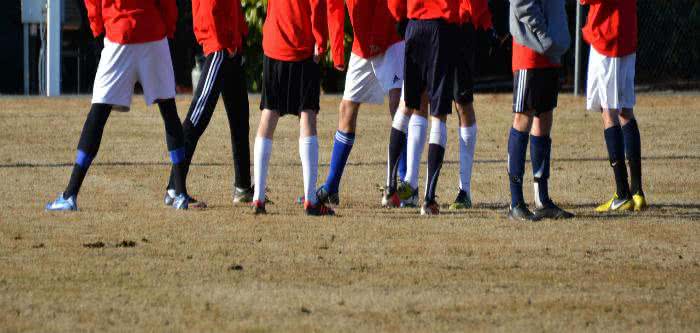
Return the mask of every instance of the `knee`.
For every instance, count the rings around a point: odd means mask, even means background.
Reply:
[[[524,112],[520,113],[516,113],[514,114],[513,123],[513,128],[521,132],[529,132],[531,126],[532,116],[530,112]]]
[[[633,118],[634,120],[634,114],[632,109],[622,109],[619,114],[619,117],[620,121],[623,125],[632,120]]]

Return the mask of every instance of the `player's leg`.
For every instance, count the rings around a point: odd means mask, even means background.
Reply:
[[[180,209],[188,209],[190,205],[200,204],[196,201],[187,197],[186,178],[186,172],[184,163],[185,157],[185,144],[183,130],[177,111],[174,97],[169,99],[161,100],[157,101],[162,118],[164,122],[166,137],[166,143],[170,156],[172,167],[173,188],[175,192],[173,207]]]
[[[402,156],[407,150],[407,138],[409,122],[412,115],[412,110],[405,107],[405,105],[402,101],[402,106],[398,108],[393,117],[388,147],[387,170],[387,181],[384,193],[382,199],[382,207],[400,207],[401,201],[396,191],[398,186],[397,181],[397,174],[399,170],[400,160]],[[399,179],[403,180],[403,177]]]
[[[621,111],[619,116],[625,144],[625,152],[629,168],[630,184],[634,205],[634,211],[641,211],[648,207],[642,187],[641,145],[640,133],[635,115],[633,111],[636,100],[634,83],[636,54],[632,54],[620,59],[620,71],[623,78],[619,81],[621,85],[619,92],[622,96],[620,97]]]
[[[273,137],[280,115],[277,111],[264,108],[264,104],[261,115],[254,145],[254,181],[256,185],[254,189],[253,204],[255,210],[255,214],[265,214],[266,190],[269,162],[272,151]]]
[[[390,89],[388,94],[389,104],[389,112],[391,119],[393,128],[393,122],[397,112],[401,104],[402,88]],[[407,154],[405,146],[399,158],[398,163],[397,175],[399,179],[403,179],[405,176],[407,167],[406,164],[406,158]]]
[[[338,128],[335,134],[333,148],[330,162],[329,173],[323,186],[319,187],[318,194],[319,200],[325,203],[329,203],[335,205],[339,205],[339,188],[344,169],[354,144],[357,119],[360,104],[350,100],[342,99],[339,108],[339,119]]]
[[[459,147],[460,167],[459,192],[455,201],[450,207],[452,209],[460,209],[471,208],[472,204],[471,197],[471,180],[477,136],[477,128],[475,112],[473,107],[473,103],[455,103],[459,122]]]
[[[318,173],[318,152],[319,148],[318,143],[316,122],[318,111],[308,109],[301,112],[299,118],[300,129],[299,142],[299,152],[302,166],[304,193],[304,208],[307,215],[321,216],[322,215],[332,215],[335,213],[323,203],[318,200],[316,193],[316,185]]]
[[[428,150],[427,175],[426,182],[424,202],[421,208],[421,215],[433,215],[439,213],[439,207],[436,201],[436,191],[441,168],[444,158],[447,140],[447,128],[446,124],[447,114],[439,114],[431,116],[431,129]]]

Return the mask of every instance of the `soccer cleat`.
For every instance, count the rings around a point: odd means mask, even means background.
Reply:
[[[165,194],[164,197],[164,204],[167,206],[172,206],[175,198],[176,196],[175,190],[171,189],[168,189]]]
[[[250,204],[254,211],[254,215],[263,215],[267,214],[265,206],[265,202],[259,201],[260,200],[255,200]]]
[[[418,188],[412,188],[409,183],[404,181],[399,181],[397,189],[397,193],[401,201],[400,208],[414,208],[418,206],[419,200],[419,195]]]
[[[188,210],[190,202],[190,198],[187,194],[181,193],[174,198],[173,202],[172,207],[177,210]]]
[[[599,206],[595,210],[596,212],[601,213],[619,211],[630,211],[634,209],[634,203],[632,199],[628,198],[621,198],[615,193],[614,197],[605,203]]]
[[[395,208],[400,207],[401,203],[401,201],[396,191],[385,187],[381,202],[382,207],[387,208]]]
[[[192,197],[187,194],[188,200],[188,209],[203,209],[207,208],[207,203],[199,201]],[[177,196],[174,189],[168,189],[164,197],[164,202],[166,206],[173,206],[175,200]]]
[[[538,219],[566,219],[573,218],[574,214],[564,210],[552,202],[548,201],[541,207],[535,209],[534,214]]]
[[[235,187],[233,197],[233,201],[235,204],[240,203],[251,203],[253,200],[254,190],[254,186],[252,186],[248,188],[241,188]]]
[[[304,204],[304,208],[306,215],[311,216],[331,216],[335,215],[335,212],[330,208],[321,202],[319,202],[315,205],[313,205],[309,202],[307,200]]]
[[[325,185],[324,185],[317,189],[317,190],[316,194],[319,201],[319,202],[336,206],[340,205],[339,204],[339,193],[329,193]]]
[[[519,221],[538,221],[541,219],[530,211],[525,203],[521,202],[514,207],[510,207],[508,215],[509,219]]]
[[[634,206],[633,210],[636,211],[642,211],[647,209],[648,207],[644,194],[642,192],[638,192],[638,193],[633,195],[632,200],[634,204]]]
[[[45,211],[78,211],[77,202],[77,197],[74,195],[67,198],[63,198],[63,193],[60,193],[57,199],[52,202],[48,203],[45,207]]]
[[[432,200],[428,202],[424,202],[421,208],[421,215],[439,215],[440,208],[438,203],[434,200]]]
[[[472,208],[472,202],[469,194],[466,192],[460,189],[458,194],[454,202],[450,205],[449,209],[452,210],[459,210]]]

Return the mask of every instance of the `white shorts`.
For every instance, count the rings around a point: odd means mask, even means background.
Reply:
[[[382,104],[389,91],[393,89],[401,89],[403,83],[404,61],[404,47],[405,43],[401,41],[390,46],[384,53],[368,59],[363,58],[352,53],[349,61],[349,65],[345,85],[345,89],[343,99],[358,103]]]
[[[594,111],[601,111],[601,109],[632,109],[636,103],[635,92],[635,70],[636,54],[632,54],[624,57],[608,57],[601,54],[591,47],[589,59],[587,87],[587,109]]]
[[[128,111],[130,107],[135,85],[138,81],[142,85],[145,102],[150,105],[159,100],[174,98],[176,94],[173,66],[167,39],[152,42],[137,44],[119,44],[112,42],[105,38],[100,60],[94,82],[92,103],[109,104],[114,106],[115,110]]]

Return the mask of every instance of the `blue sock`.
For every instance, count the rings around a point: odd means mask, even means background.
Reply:
[[[548,179],[550,175],[551,138],[548,136],[530,136],[530,154],[533,170],[535,193],[535,203],[540,207],[550,201],[548,190]]]
[[[355,135],[354,133],[345,133],[338,130],[335,135],[334,145],[332,151],[330,167],[329,173],[325,183],[326,189],[329,193],[337,193],[339,190],[339,186],[343,172],[354,143]]]
[[[398,168],[398,176],[400,180],[404,179],[406,175],[407,165],[407,148],[405,145],[404,148],[400,156]]]
[[[523,191],[523,178],[524,174],[526,153],[529,134],[526,132],[520,132],[511,127],[508,144],[508,170],[510,181],[511,203],[511,207],[515,206],[519,203],[524,202]]]

